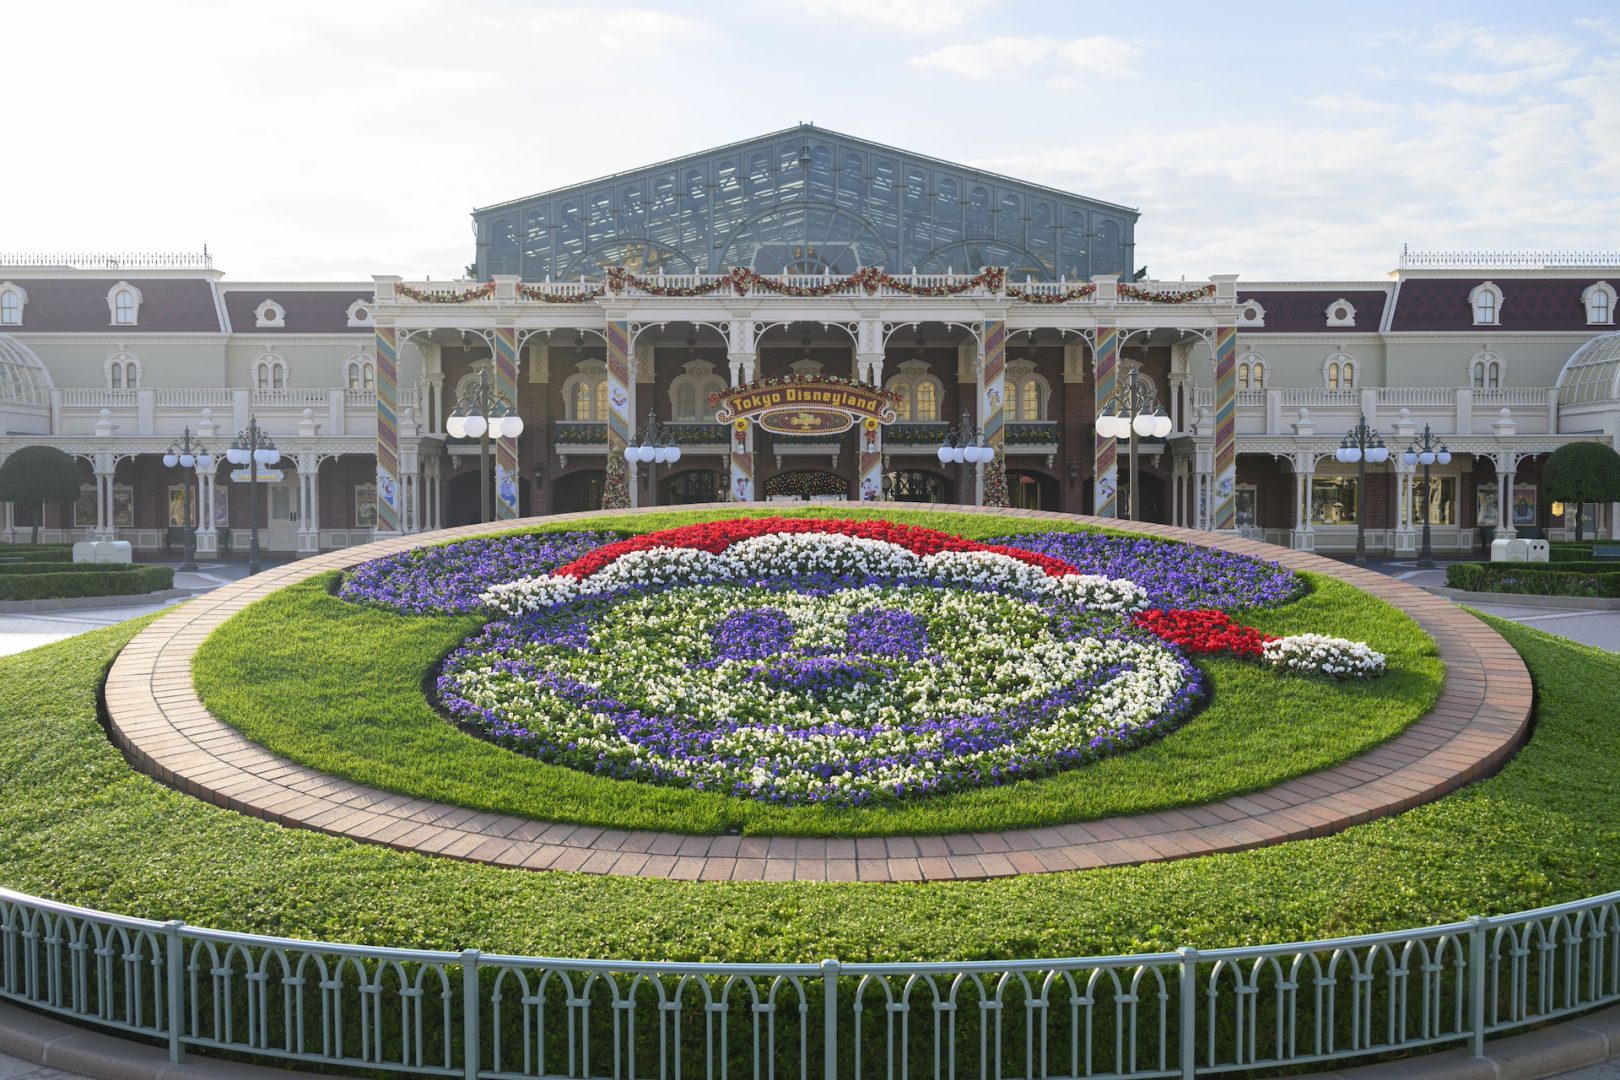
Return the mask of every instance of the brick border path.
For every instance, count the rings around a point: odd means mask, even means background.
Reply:
[[[112,736],[133,763],[144,772],[207,801],[264,819],[398,848],[514,867],[685,879],[880,880],[972,879],[1132,864],[1244,849],[1324,835],[1432,800],[1498,769],[1529,733],[1532,684],[1521,658],[1497,633],[1453,604],[1390,577],[1325,558],[1249,540],[1142,522],[1132,529],[1145,534],[1221,548],[1341,579],[1403,609],[1435,640],[1447,672],[1436,707],[1392,740],[1350,761],[1256,793],[1194,807],[1033,829],[931,836],[843,839],[687,835],[538,822],[431,802],[350,783],[277,757],[207,712],[192,687],[191,665],[195,652],[214,628],[266,594],[320,573],[432,542],[512,529],[510,521],[413,535],[310,557],[218,589],[179,607],[136,636],[113,663],[105,690]],[[1035,511],[983,509],[1008,516],[1118,526],[1118,521]],[[972,512],[975,508],[953,505],[875,504],[883,508]],[[603,515],[594,511],[522,522],[588,521]],[[682,509],[738,509],[726,503]]]

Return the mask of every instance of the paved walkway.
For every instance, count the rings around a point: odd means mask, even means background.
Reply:
[[[180,602],[178,598],[159,604],[135,604],[119,603],[118,598],[109,598],[110,607],[52,612],[0,615],[0,655],[9,655],[154,612]],[[199,595],[247,576],[247,562],[239,560],[227,562],[200,562],[196,572],[176,572],[175,587]],[[285,560],[267,561],[265,567],[281,566]],[[177,565],[177,559],[154,565]],[[6,1080],[5,1074],[0,1070],[0,1080]]]
[[[1529,626],[1611,652],[1620,652],[1620,610],[1576,610],[1536,606],[1533,597],[1515,595],[1510,603],[1468,605],[1485,613]],[[1445,585],[1445,562],[1434,569],[1419,569],[1413,559],[1399,560],[1369,560],[1368,568],[1421,587]]]

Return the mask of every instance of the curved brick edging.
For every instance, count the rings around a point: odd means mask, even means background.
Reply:
[[[345,781],[278,757],[207,712],[192,686],[191,663],[204,638],[231,616],[269,593],[315,575],[420,545],[534,524],[599,519],[600,511],[413,534],[302,560],[214,590],[157,620],[125,646],[111,668],[105,692],[112,736],[139,769],[197,797],[272,821],[399,848],[513,867],[685,879],[880,880],[972,879],[1133,864],[1244,849],[1324,835],[1432,800],[1498,769],[1528,734],[1532,699],[1530,675],[1519,656],[1495,631],[1449,602],[1393,578],[1310,554],[1248,540],[1148,523],[1133,524],[1134,532],[1227,550],[1338,578],[1403,609],[1435,640],[1447,674],[1435,707],[1393,739],[1356,758],[1260,792],[1193,807],[1031,829],[944,835],[841,839],[689,835],[540,822],[412,798]],[[910,503],[863,505],[868,508],[996,513],[1002,516],[1117,526],[1119,521],[1043,512]],[[681,508],[737,510],[735,503]]]

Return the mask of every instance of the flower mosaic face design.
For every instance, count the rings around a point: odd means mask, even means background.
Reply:
[[[1125,566],[1133,556],[1112,537],[1071,563],[1061,545],[980,544],[938,532],[885,523],[763,518],[689,526],[612,542],[579,534],[524,538],[552,546],[549,566],[530,549],[521,570],[490,579],[480,598],[494,618],[446,660],[436,685],[440,704],[451,716],[506,748],[602,775],[788,803],[854,805],[1009,782],[1067,769],[1158,737],[1193,714],[1205,694],[1205,676],[1189,656],[1218,653],[1344,678],[1375,674],[1383,658],[1356,644],[1318,638],[1298,647],[1231,623],[1223,612],[1149,609],[1150,591],[1129,578],[1081,572],[1106,561]],[[1298,593],[1299,582],[1282,569],[1226,556],[1183,569],[1179,585],[1201,600],[1225,599],[1228,606],[1280,602]],[[361,568],[353,597],[409,610],[456,610],[465,599],[464,582],[436,598],[431,587],[405,598],[386,587],[387,571]],[[392,572],[421,576],[419,562],[406,562]],[[1147,573],[1156,594],[1174,586]],[[1165,552],[1134,552],[1158,566]]]

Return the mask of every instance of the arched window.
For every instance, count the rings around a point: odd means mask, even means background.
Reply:
[[[1237,385],[1241,389],[1263,389],[1266,385],[1267,368],[1263,356],[1249,351],[1236,364]]]
[[[1616,290],[1606,282],[1598,282],[1588,287],[1582,294],[1582,299],[1586,309],[1588,325],[1612,325],[1615,321],[1614,316],[1616,297]],[[0,294],[0,303],[3,303],[3,294]]]
[[[287,386],[287,366],[284,360],[276,354],[268,353],[261,356],[255,361],[253,375],[253,386],[256,391],[271,392],[284,390]]]
[[[563,398],[568,420],[602,422],[608,419],[607,391],[608,383],[605,363],[597,359],[586,359],[578,364],[576,373],[568,377],[563,384]]]
[[[1034,373],[1034,364],[1026,358],[1009,361],[1004,389],[1004,403],[1005,419],[1014,422],[1031,422],[1045,420],[1050,391],[1049,385],[1043,377]]]
[[[140,290],[126,282],[120,282],[110,290],[107,297],[112,325],[132,326],[137,324],[139,308],[142,300]]]
[[[675,416],[677,420],[696,419],[697,403],[696,387],[689,383],[678,388],[675,392]]]
[[[2,282],[0,286],[0,325],[17,326],[22,325],[23,309],[27,299],[26,290],[9,282]]]
[[[106,363],[106,371],[109,390],[133,390],[139,388],[140,374],[140,363],[132,354],[120,351],[112,355]]]
[[[1503,297],[1500,289],[1492,283],[1486,282],[1475,287],[1469,295],[1474,325],[1499,325],[1500,313],[1503,302]]]
[[[1354,357],[1345,353],[1335,353],[1326,360],[1324,367],[1325,383],[1328,389],[1353,389],[1357,386],[1358,363]]]
[[[345,369],[345,384],[349,390],[371,390],[375,388],[375,365],[370,358],[362,354],[358,354],[347,361]]]
[[[938,422],[942,404],[942,385],[936,377],[928,373],[928,366],[924,361],[913,359],[900,363],[900,373],[888,381],[887,388],[898,393],[897,415],[900,422]]]
[[[1496,389],[1501,387],[1503,383],[1504,366],[1499,356],[1489,351],[1484,351],[1476,355],[1470,362],[1470,385],[1475,389]]]

